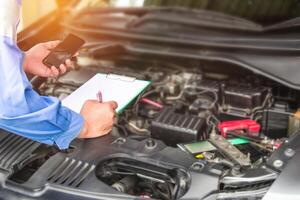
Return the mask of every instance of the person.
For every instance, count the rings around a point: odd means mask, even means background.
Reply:
[[[95,138],[109,133],[113,126],[117,105],[115,101],[101,103],[95,100],[90,100],[86,101],[81,110],[80,115],[63,106],[57,98],[51,97],[40,96],[32,87],[26,76],[25,72],[44,77],[56,77],[65,73],[68,69],[72,68],[72,62],[68,60],[58,68],[53,67],[49,68],[42,64],[43,59],[60,41],[54,41],[38,44],[26,52],[22,52],[18,47],[16,43],[16,33],[19,22],[19,12],[22,4],[21,0],[1,0],[0,3],[0,98],[0,128],[12,133],[43,143],[50,145],[55,145],[61,149],[67,149],[71,141],[75,138]]]

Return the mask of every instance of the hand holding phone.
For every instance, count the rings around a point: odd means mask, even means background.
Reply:
[[[47,66],[49,67],[54,66],[58,68],[62,64],[68,59],[71,59],[75,54],[83,45],[85,42],[84,40],[72,34],[70,34],[59,44],[43,59],[43,63]]]

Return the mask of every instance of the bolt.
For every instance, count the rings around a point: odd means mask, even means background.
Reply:
[[[204,165],[203,163],[196,162],[195,164],[194,162],[192,166],[193,170],[198,171],[202,170],[205,166]]]
[[[293,149],[289,148],[287,148],[284,152],[285,156],[289,157],[293,157],[295,155],[295,151]]]
[[[154,141],[151,137],[150,139],[146,141],[146,148],[151,149],[155,148],[156,146],[156,144],[155,139]]]
[[[276,168],[281,168],[283,165],[283,161],[279,160],[276,160],[273,162],[273,166]]]
[[[235,165],[232,169],[232,174],[235,176],[241,174],[241,166],[239,165]]]

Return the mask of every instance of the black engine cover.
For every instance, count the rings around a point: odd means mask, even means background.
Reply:
[[[152,121],[151,132],[153,138],[159,139],[163,141],[168,145],[174,146],[179,143],[185,143],[199,140],[203,140],[209,137],[206,131],[206,119],[195,116],[185,115],[176,113],[172,108],[166,108],[157,116],[155,120]]]

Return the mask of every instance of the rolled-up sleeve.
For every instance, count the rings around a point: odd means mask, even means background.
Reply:
[[[1,24],[4,16],[6,19],[5,24],[0,25],[0,124],[0,128],[27,138],[43,143],[51,145],[55,144],[61,149],[66,149],[74,138],[79,134],[84,122],[83,118],[80,115],[61,105],[61,103],[57,98],[40,96],[37,92],[34,91],[23,70],[23,54],[17,46],[15,40],[15,30],[18,23],[17,19],[11,19],[6,17],[16,17],[11,14],[12,11],[16,12],[16,11],[20,5],[16,0],[1,0],[0,7],[0,16]],[[2,10],[2,6],[9,6]]]

